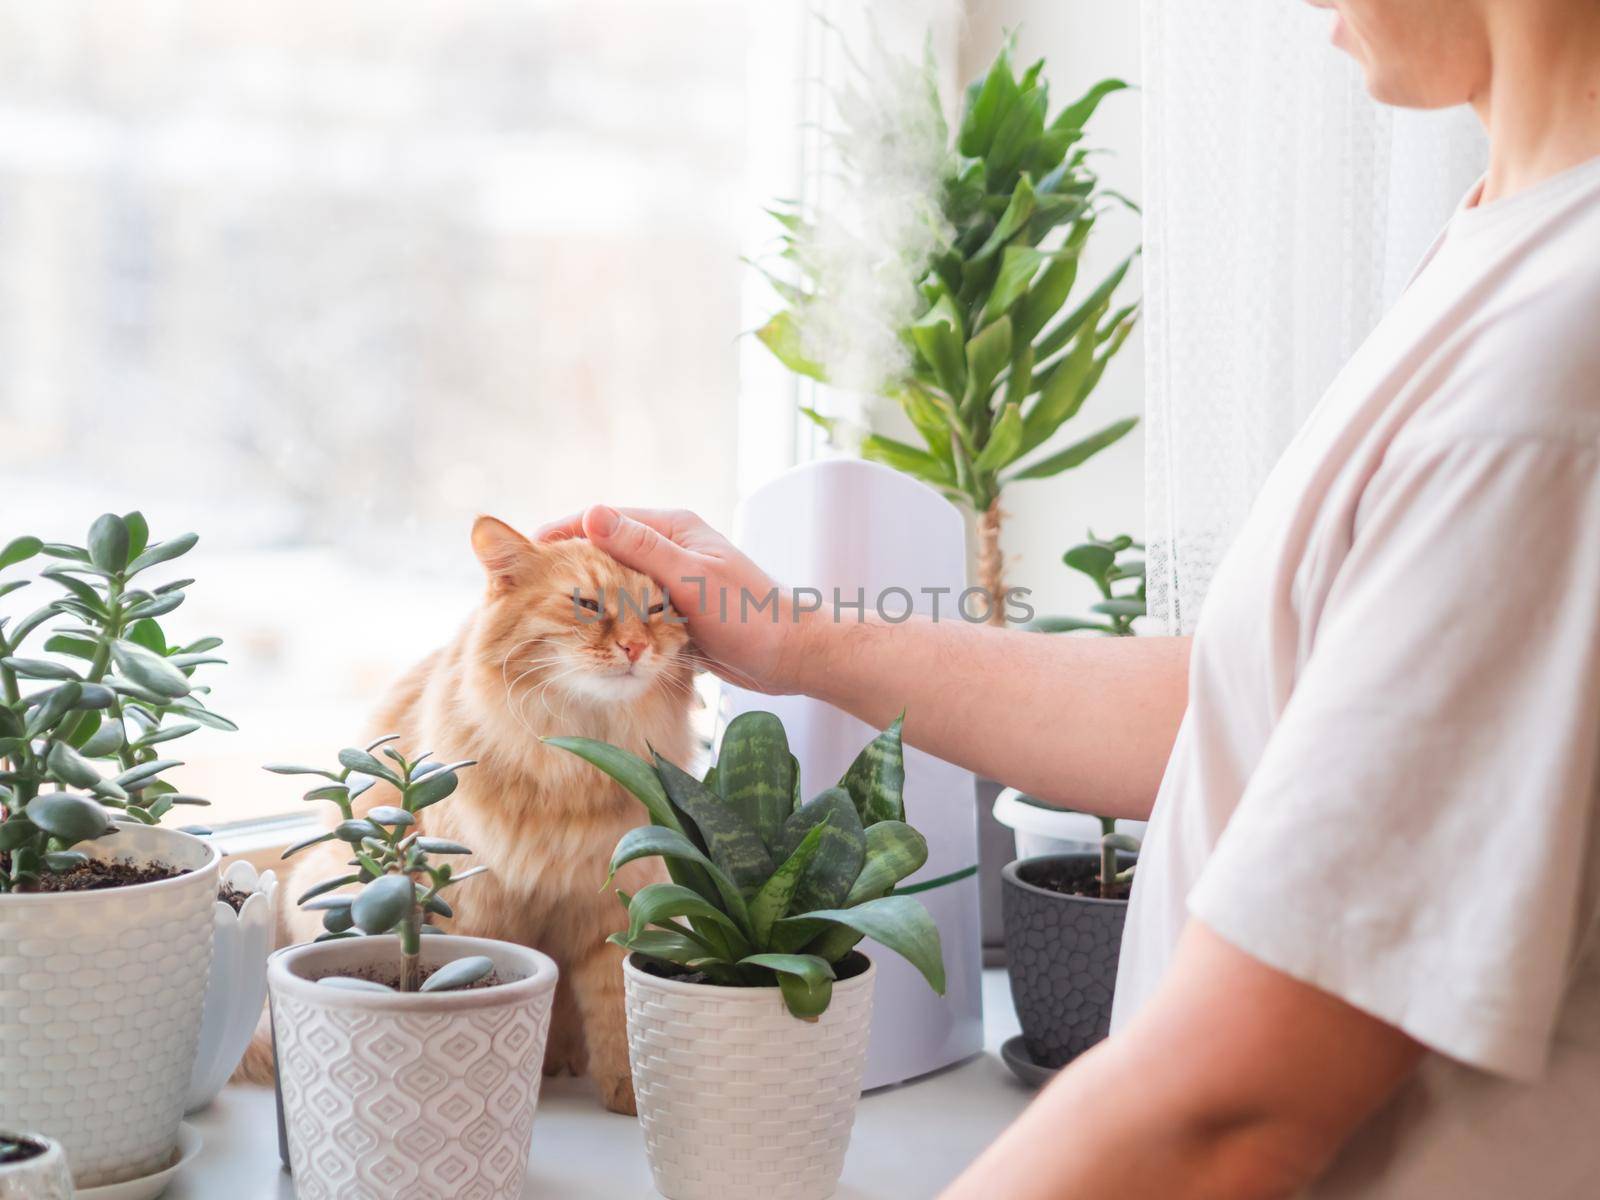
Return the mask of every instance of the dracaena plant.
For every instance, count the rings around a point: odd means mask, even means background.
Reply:
[[[921,84],[908,86],[892,69],[869,72],[874,84],[841,97],[836,145],[841,170],[826,193],[852,214],[786,203],[773,212],[782,224],[778,261],[762,268],[787,304],[758,331],[758,338],[791,370],[822,382],[874,391],[897,403],[922,445],[840,427],[840,420],[805,409],[834,439],[929,484],[976,512],[979,532],[979,585],[991,596],[990,620],[1003,623],[1006,591],[1001,548],[1002,496],[1009,484],[1051,477],[1080,465],[1133,430],[1138,418],[1128,416],[1064,443],[1056,436],[1073,423],[1138,320],[1138,303],[1115,300],[1133,256],[1085,291],[1076,288],[1080,262],[1097,219],[1109,204],[1133,204],[1100,184],[1084,141],[1086,124],[1104,97],[1127,86],[1107,79],[1052,116],[1042,60],[1017,75],[1008,43],[984,77],[967,88],[956,134],[949,139],[930,65]],[[938,144],[912,168],[928,173],[926,202],[895,197],[895,208],[914,214],[872,221],[887,182],[883,157],[918,135]],[[899,349],[888,356],[862,348],[872,343]],[[870,379],[862,379],[862,358],[878,363]],[[914,92],[911,98],[884,94],[885,89]]]
[[[457,873],[450,861],[433,861],[473,853],[466,845],[423,835],[417,828],[417,813],[450,797],[459,785],[459,772],[475,764],[470,760],[446,764],[430,761],[430,752],[410,760],[390,744],[400,736],[392,733],[361,748],[348,747],[338,752],[338,770],[276,763],[265,768],[276,774],[321,777],[325,782],[305,792],[304,800],[333,802],[341,819],[335,827],[285,849],[284,859],[320,843],[339,840],[352,848],[347,871],[315,884],[297,899],[302,908],[321,912],[324,928],[317,941],[372,935],[397,934],[399,945],[398,983],[400,992],[434,992],[470,986],[492,973],[493,961],[481,955],[451,961],[422,980],[419,947],[430,914],[448,918],[454,915],[442,892],[488,870],[482,865]],[[380,781],[397,791],[399,803],[374,806],[357,816],[352,802]],[[361,990],[394,991],[387,984],[372,980],[333,976],[318,982]]]
[[[221,640],[210,636],[186,644],[170,643],[159,620],[182,605],[191,578],[146,586],[143,572],[186,554],[198,541],[192,532],[152,543],[145,517],[134,511],[126,515],[104,514],[94,521],[83,546],[18,536],[0,549],[0,570],[37,558],[52,560],[35,578],[0,582],[0,597],[37,583],[60,589],[40,606],[14,622],[0,619],[0,853],[4,853],[0,892],[35,888],[43,875],[70,871],[87,857],[74,847],[114,832],[118,820],[155,824],[175,806],[207,803],[181,792],[161,776],[182,763],[162,756],[166,744],[206,726],[230,730],[236,726],[204,704],[207,689],[192,678],[199,667],[224,661],[211,655]]]
[[[571,751],[616,779],[643,803],[652,821],[622,837],[610,861],[611,877],[628,862],[647,857],[663,858],[673,881],[648,884],[631,896],[619,892],[628,910],[628,928],[610,939],[630,951],[699,972],[715,985],[778,986],[791,1014],[811,1020],[828,1008],[837,964],[865,935],[907,958],[941,995],[945,981],[938,929],[920,902],[892,890],[927,860],[927,842],[906,822],[902,796],[904,773],[899,720],[868,744],[838,783],[804,802],[798,766],[778,717],[754,711],[735,718],[725,732],[718,760],[701,780],[656,754],[651,763],[610,744],[574,737],[545,738],[549,744]]]

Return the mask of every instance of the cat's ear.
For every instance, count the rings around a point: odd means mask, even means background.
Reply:
[[[475,519],[471,534],[473,550],[487,573],[490,592],[503,592],[526,582],[539,552],[528,539],[505,523],[492,517],[481,515]]]

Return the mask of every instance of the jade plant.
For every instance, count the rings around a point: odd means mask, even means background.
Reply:
[[[0,892],[34,890],[44,876],[72,871],[88,859],[78,846],[113,833],[118,822],[157,823],[176,806],[208,803],[179,790],[162,776],[182,763],[162,756],[166,744],[206,726],[232,731],[234,724],[205,705],[208,688],[193,681],[198,667],[224,661],[211,655],[222,641],[210,636],[184,644],[170,643],[159,620],[181,606],[192,578],[146,585],[145,571],[186,554],[198,541],[192,532],[152,543],[144,516],[104,514],[94,521],[83,546],[18,536],[0,549],[0,570],[40,557],[51,561],[34,578],[0,582],[0,597],[40,582],[61,590],[22,618],[0,624]],[[37,634],[44,638],[37,650],[27,642]]]
[[[1139,304],[1115,299],[1135,256],[1125,258],[1079,297],[1079,265],[1099,216],[1111,205],[1135,206],[1099,182],[1084,128],[1104,98],[1128,86],[1115,78],[1102,81],[1052,116],[1042,60],[1017,73],[1009,40],[983,78],[968,86],[953,139],[944,121],[932,63],[908,82],[894,64],[866,73],[872,84],[839,96],[838,174],[825,193],[834,203],[820,211],[797,202],[780,205],[773,214],[783,226],[774,263],[762,269],[786,304],[756,335],[789,370],[818,381],[883,396],[899,408],[921,445],[840,426],[840,419],[805,409],[837,442],[854,446],[865,457],[910,474],[973,509],[979,523],[978,585],[991,597],[989,620],[1002,624],[1007,595],[1001,539],[1003,493],[1013,483],[1048,478],[1077,467],[1131,432],[1138,418],[1124,417],[1060,445],[1056,435],[1072,425],[1136,323]],[[885,188],[907,175],[925,180],[884,214]],[[930,143],[908,163],[900,145]],[[870,378],[862,378],[863,359],[875,364]]]
[[[905,819],[900,719],[866,746],[838,784],[803,802],[799,769],[779,718],[768,712],[748,712],[729,723],[716,764],[699,780],[654,752],[652,763],[610,744],[576,737],[545,738],[549,744],[573,752],[614,778],[643,803],[652,822],[624,834],[612,856],[607,884],[629,862],[646,857],[664,858],[672,881],[647,884],[632,895],[618,891],[628,912],[628,928],[609,939],[627,950],[698,974],[713,985],[778,987],[793,1016],[816,1019],[829,1005],[837,966],[865,935],[905,957],[941,995],[946,982],[939,933],[927,910],[910,896],[894,894],[895,885],[921,867],[927,859],[927,842]]]
[[[1087,541],[1073,547],[1063,554],[1064,564],[1090,579],[1103,598],[1092,606],[1095,618],[1050,617],[1037,619],[1028,627],[1041,632],[1092,632],[1107,636],[1135,636],[1134,621],[1147,615],[1145,562],[1141,559],[1124,557],[1130,553],[1142,553],[1144,546],[1125,534],[1107,540],[1097,539],[1090,530]],[[1100,863],[1097,880],[1102,898],[1116,898],[1120,889],[1132,883],[1135,867],[1119,869],[1118,852],[1137,853],[1140,847],[1138,839],[1116,830],[1116,819],[1101,816]]]
[[[488,870],[480,865],[457,873],[449,861],[435,863],[432,858],[471,854],[471,848],[451,840],[423,835],[417,827],[419,812],[450,797],[458,787],[460,771],[475,764],[471,759],[447,764],[430,761],[431,751],[410,760],[389,744],[400,736],[392,733],[361,748],[348,747],[338,753],[339,770],[275,763],[265,768],[275,774],[313,776],[327,781],[305,792],[304,800],[333,802],[341,819],[334,828],[290,846],[282,855],[286,859],[312,846],[338,839],[352,848],[347,871],[313,885],[297,899],[302,908],[321,912],[324,930],[316,940],[396,934],[399,944],[398,991],[433,992],[467,987],[489,976],[494,968],[487,956],[471,956],[451,961],[422,979],[419,947],[430,915],[448,918],[454,915],[442,892]],[[377,805],[358,815],[353,802],[380,781],[397,791],[400,804]],[[389,992],[396,990],[379,981],[332,975],[318,982],[352,989]],[[387,763],[374,755],[379,748]]]

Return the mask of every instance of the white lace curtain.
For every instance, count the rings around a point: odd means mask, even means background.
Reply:
[[[1328,15],[1285,0],[1143,0],[1145,139],[1147,415],[1147,508],[1151,613],[1170,633],[1192,632],[1211,575],[1273,462],[1308,410],[1398,293],[1419,258],[1485,163],[1485,142],[1471,112],[1396,113],[1369,100],[1354,65],[1327,43]]]

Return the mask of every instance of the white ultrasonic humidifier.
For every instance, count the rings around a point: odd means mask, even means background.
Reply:
[[[880,596],[887,619],[898,620],[909,606],[931,615],[937,588],[939,619],[956,619],[956,599],[968,583],[964,523],[957,509],[932,489],[888,467],[860,460],[832,458],[796,466],[759,489],[739,505],[735,542],[784,588],[815,588],[824,597],[816,619],[859,620],[858,592],[870,616]],[[912,1079],[982,1051],[981,962],[976,804],[973,773],[907,746],[905,753],[907,819],[927,838],[929,861],[900,887],[932,884],[915,893],[939,927],[947,979],[946,995],[936,996],[922,976],[900,956],[864,941],[878,974],[863,1087],[872,1088]],[[764,696],[726,685],[723,694],[723,721],[749,710],[774,711],[784,723],[808,798],[836,782],[877,730],[829,705],[809,698]],[[834,611],[835,589],[846,606]],[[765,613],[751,613],[750,620],[772,619]]]

